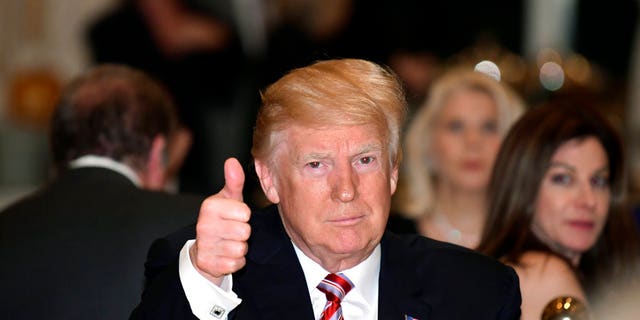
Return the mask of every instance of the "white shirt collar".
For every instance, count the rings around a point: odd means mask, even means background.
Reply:
[[[376,319],[378,307],[378,298],[379,278],[381,255],[381,247],[379,243],[370,256],[364,261],[350,269],[340,271],[344,274],[354,283],[354,287],[345,297],[343,303],[343,312],[346,320],[347,314],[355,312],[350,310],[349,304],[355,305],[359,309],[363,309],[367,318],[370,316],[375,316],[371,319]],[[323,308],[326,300],[323,295],[316,287],[320,282],[329,272],[307,256],[293,243],[295,251],[304,273],[308,289],[314,305],[314,310],[316,310],[314,296],[321,296],[319,303]]]
[[[94,155],[85,155],[70,161],[69,166],[70,168],[97,167],[109,169],[117,172],[123,175],[127,178],[139,188],[142,186],[141,182],[137,174],[128,166],[124,164],[107,157]]]

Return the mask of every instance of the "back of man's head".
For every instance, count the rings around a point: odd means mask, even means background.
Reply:
[[[143,168],[154,138],[159,135],[169,137],[177,127],[177,116],[173,102],[161,85],[143,73],[127,66],[107,64],[94,67],[71,82],[65,89],[52,118],[50,136],[51,147],[54,164],[57,171],[64,171],[71,160],[89,154],[107,157],[126,164],[138,170]]]

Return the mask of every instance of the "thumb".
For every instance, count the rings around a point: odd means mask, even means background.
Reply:
[[[225,184],[223,188],[219,193],[221,195],[225,198],[230,199],[241,201],[243,200],[243,190],[245,175],[241,165],[236,158],[230,158],[225,161],[224,166],[224,170]]]

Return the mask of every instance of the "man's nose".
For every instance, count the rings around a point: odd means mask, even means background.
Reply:
[[[337,166],[333,172],[332,183],[332,198],[337,201],[344,202],[349,202],[354,200],[357,196],[357,189],[358,177],[354,170],[353,166],[347,165]]]

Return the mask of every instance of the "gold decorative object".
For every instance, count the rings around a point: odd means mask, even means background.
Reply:
[[[561,296],[553,299],[547,304],[542,313],[541,320],[587,320],[591,319],[589,312],[585,303],[575,297],[567,296]]]

